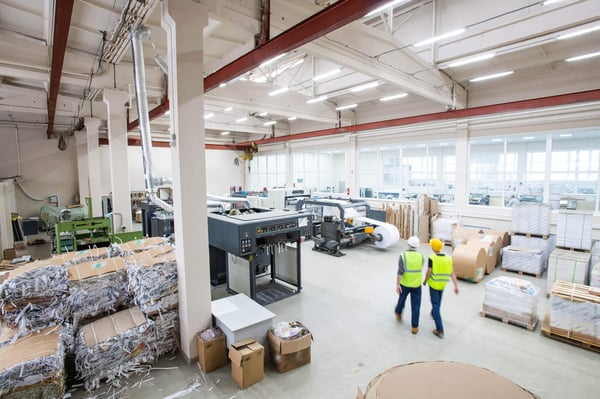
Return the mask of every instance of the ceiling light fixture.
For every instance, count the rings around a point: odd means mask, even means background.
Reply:
[[[446,67],[452,68],[478,62],[485,60],[490,59],[496,56],[496,53],[492,52],[492,53],[483,54],[481,55],[453,62],[448,64]]]
[[[594,53],[590,53],[572,57],[565,59],[565,61],[570,62],[582,60],[595,57],[600,56],[600,52],[596,52]]]
[[[278,122],[276,121],[270,121],[266,122],[263,125],[265,126],[269,126],[274,125]]]
[[[236,122],[240,123],[243,122],[247,121],[248,119],[247,117],[244,117],[236,119]]]
[[[268,112],[262,112],[258,114],[259,116],[264,117],[268,115]]]
[[[226,107],[224,110],[224,112],[229,112],[233,110],[233,107]]]
[[[533,140],[536,138],[532,136],[527,136],[522,138],[524,139],[522,140]]]
[[[372,82],[371,82],[354,87],[355,88],[350,89],[350,91],[354,93],[377,87],[379,84],[379,82],[378,81],[374,81]]]
[[[418,42],[413,45],[415,47],[419,47],[434,43],[435,42],[455,36],[456,36],[466,31],[466,28],[461,28],[456,30],[440,35],[421,41]]]
[[[318,81],[323,80],[329,77],[336,75],[341,72],[341,68],[337,68],[337,69],[332,70],[318,75],[313,77],[312,80],[314,81]]]
[[[504,71],[506,72],[502,72],[494,74],[484,76],[475,78],[468,80],[471,82],[478,82],[486,80],[498,78],[510,75],[514,73],[514,71]]]
[[[495,142],[503,142],[504,140],[505,139],[495,138],[490,141]]]
[[[260,68],[267,66],[284,57],[287,53],[283,53],[279,55],[270,59],[263,63],[259,65],[259,69]]]
[[[593,27],[579,30],[577,31],[561,35],[557,37],[557,40],[562,40],[567,39],[578,36],[593,32],[599,30],[600,30],[600,25],[598,25]]]
[[[394,6],[403,2],[408,1],[406,0],[394,0],[379,7],[372,11],[371,11],[365,15],[365,17],[369,17],[386,9]]]
[[[208,119],[214,117],[214,113],[208,113],[204,114],[204,119]]]
[[[350,104],[348,105],[340,106],[335,109],[338,111],[354,108],[358,105],[356,104]]]
[[[559,137],[572,137],[572,134],[568,133],[566,134],[560,134]]]
[[[399,94],[393,95],[385,97],[380,98],[379,100],[383,102],[389,101],[397,99],[406,97],[409,94],[407,93],[401,93]]]
[[[225,136],[223,135],[229,135],[230,133],[230,131],[222,131],[224,132],[221,132],[221,135]]]
[[[325,95],[320,96],[315,98],[312,98],[306,101],[307,104],[311,104],[323,101],[327,99],[327,96]]]
[[[284,87],[277,89],[267,94],[270,96],[275,96],[286,92],[289,91],[289,87]]]
[[[288,121],[293,121],[297,119],[297,117],[293,116],[294,117],[290,117],[289,116]]]
[[[546,0],[542,5],[544,6],[553,4],[564,0]]]
[[[228,86],[226,85],[228,84],[223,82],[219,84],[219,88],[224,88],[222,87]]]

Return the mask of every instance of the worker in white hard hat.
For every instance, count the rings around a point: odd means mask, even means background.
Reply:
[[[421,291],[422,272],[425,259],[423,255],[417,251],[421,243],[418,237],[412,236],[407,241],[408,249],[401,254],[399,258],[398,265],[396,291],[399,295],[398,301],[395,310],[396,319],[401,322],[402,320],[402,314],[407,297],[410,295],[411,299],[411,331],[413,335],[418,333],[421,299]]]

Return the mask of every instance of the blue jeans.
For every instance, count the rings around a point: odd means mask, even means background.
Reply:
[[[430,291],[430,296],[432,308],[432,316],[434,320],[435,326],[437,331],[443,333],[443,327],[440,310],[442,298],[443,290],[437,290],[429,287]]]
[[[421,286],[415,287],[408,287],[401,285],[402,291],[399,297],[398,302],[395,309],[395,313],[402,314],[408,294],[411,298],[411,321],[412,327],[417,328],[419,325],[420,310],[421,298],[422,291]]]

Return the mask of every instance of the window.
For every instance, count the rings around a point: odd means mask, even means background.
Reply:
[[[347,186],[345,181],[346,177],[345,152],[341,151],[323,151],[321,152],[300,152],[293,155],[293,180],[297,187],[303,187],[312,191],[324,191],[340,193],[345,191]]]
[[[248,188],[254,190],[262,190],[263,187],[271,188],[276,187],[281,187],[285,185],[286,167],[285,158],[285,154],[271,154],[267,155],[254,155],[254,159],[249,162],[250,168],[249,178],[250,182]]]

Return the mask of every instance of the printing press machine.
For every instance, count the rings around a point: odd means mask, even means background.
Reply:
[[[229,210],[221,209],[208,213],[208,234],[210,247],[211,283],[215,283],[214,271],[226,269],[227,290],[231,293],[244,293],[263,306],[292,295],[299,293],[301,289],[301,242],[306,238],[311,238],[311,218],[301,212],[248,207],[244,208],[235,207]]]

